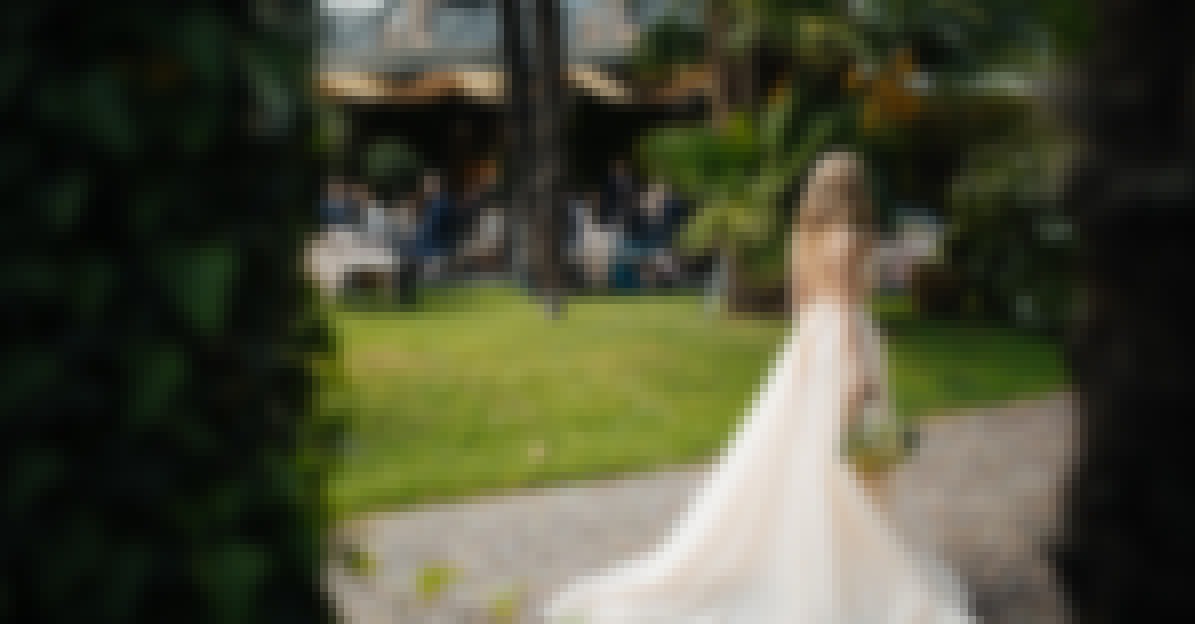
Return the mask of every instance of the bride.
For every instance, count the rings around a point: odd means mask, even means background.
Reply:
[[[863,267],[869,250],[870,208],[861,163],[849,153],[830,153],[819,162],[802,197],[794,254],[796,327],[744,423],[668,539],[650,553],[569,585],[548,602],[543,613],[551,624],[957,624],[974,622],[963,587],[943,566],[906,546],[895,536],[838,453],[844,430],[870,400],[884,406],[887,394],[878,334],[866,315]]]

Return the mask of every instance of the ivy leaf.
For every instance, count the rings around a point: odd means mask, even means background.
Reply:
[[[213,335],[222,329],[226,321],[227,303],[238,273],[238,255],[232,247],[214,245],[195,250],[191,253],[173,259],[166,276],[168,288],[180,313],[193,329],[206,336]]]
[[[136,139],[133,121],[119,76],[113,67],[99,67],[86,76],[79,87],[78,100],[72,104],[76,111],[84,134],[93,138],[100,147],[117,156],[124,157],[130,156],[135,148]]]
[[[790,88],[787,92],[780,96],[778,100],[765,112],[761,124],[761,138],[771,154],[775,155],[780,153],[791,132],[793,124],[798,121],[797,117],[799,112],[799,95],[796,89]]]
[[[152,556],[145,546],[126,544],[114,550],[114,555],[107,568],[107,575],[111,582],[110,588],[105,597],[106,619],[113,621],[129,621],[133,619],[140,595],[147,586],[146,579],[152,572]]]
[[[19,46],[11,46],[6,49],[5,54],[0,55],[0,93],[6,99],[19,93],[18,85],[28,74],[30,69],[34,64],[31,59],[31,52]]]
[[[460,575],[460,570],[452,565],[441,563],[432,563],[419,569],[416,579],[416,593],[422,600],[431,601],[442,595],[451,585],[457,581]]]
[[[220,82],[225,76],[226,51],[230,49],[228,39],[219,19],[207,12],[187,18],[185,27],[179,29],[180,36],[177,42],[185,63],[200,81],[212,84]]]
[[[251,620],[253,596],[269,568],[269,557],[260,549],[248,544],[225,544],[207,553],[198,554],[195,572],[197,582],[203,589],[214,611],[212,620],[220,622],[248,624]]]
[[[341,554],[341,562],[344,568],[351,574],[358,577],[370,577],[377,573],[377,561],[373,558],[369,552],[356,547],[346,547]]]
[[[61,374],[64,362],[51,351],[42,349],[37,351],[27,351],[14,361],[20,364],[5,366],[0,377],[0,404],[4,409],[0,411],[12,413],[8,410],[15,410],[25,402],[38,400],[43,393],[47,394],[51,392],[56,377]]]
[[[186,361],[183,353],[177,346],[168,344],[158,344],[153,348],[143,351],[133,363],[134,371],[131,380],[131,403],[130,416],[133,422],[144,425],[155,415],[162,414],[169,400],[182,384],[186,370]]]
[[[268,133],[275,133],[286,129],[292,121],[295,113],[292,99],[279,68],[266,54],[254,48],[244,49],[244,66],[248,72],[255,96],[260,128]]]
[[[16,515],[26,513],[36,500],[59,480],[65,471],[65,464],[59,456],[43,448],[31,448],[22,453],[14,463],[20,467],[4,480],[5,495],[4,502],[9,514]]]
[[[47,198],[44,204],[46,215],[54,229],[61,233],[69,230],[78,223],[89,187],[87,178],[80,172],[73,172],[49,185]]]

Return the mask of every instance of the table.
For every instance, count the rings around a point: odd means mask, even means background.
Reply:
[[[308,269],[321,289],[328,294],[336,294],[341,290],[347,277],[355,273],[368,272],[381,275],[383,284],[390,284],[403,259],[387,247],[369,243],[354,231],[334,230],[323,234],[313,241],[308,250]]]

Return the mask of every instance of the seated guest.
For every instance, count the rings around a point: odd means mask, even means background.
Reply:
[[[470,260],[492,268],[502,260],[506,250],[507,236],[505,215],[501,209],[496,203],[490,202],[485,205],[472,235],[468,240],[464,253]]]
[[[459,249],[466,244],[471,236],[476,230],[480,221],[488,206],[493,200],[491,191],[484,182],[479,182],[466,191],[457,206],[457,214],[454,224],[453,238],[455,246]]]
[[[644,276],[649,283],[656,283],[674,278],[679,266],[672,249],[686,216],[686,206],[665,182],[652,185],[645,195],[642,212],[636,228],[635,250],[638,258],[642,260]]]
[[[390,228],[389,215],[382,200],[367,191],[363,196],[363,209],[362,229],[368,242],[372,244],[384,244]]]
[[[691,215],[692,204],[680,196],[670,184],[666,182],[662,184],[663,202],[663,216],[670,245],[674,243]]]
[[[351,226],[354,230],[360,231],[364,228],[368,207],[371,197],[368,187],[364,184],[357,183],[350,185],[349,189],[347,206],[348,210],[347,219],[347,225]]]
[[[591,219],[592,212],[590,206],[590,198],[587,193],[580,191],[572,194],[567,201],[567,208],[563,239],[567,248],[575,248],[583,238],[586,225]]]
[[[461,203],[460,217],[458,221],[458,243],[462,257],[476,265],[487,265],[492,266],[498,262],[505,251],[506,239],[506,229],[505,216],[501,208],[495,183],[488,179],[484,179],[471,188]]]
[[[347,187],[342,178],[334,177],[328,181],[325,187],[324,196],[321,201],[321,220],[325,228],[336,228],[350,224]]]
[[[617,249],[619,244],[616,229],[602,226],[592,221],[587,219],[582,229],[581,238],[576,249],[583,272],[586,283],[592,286],[609,286],[615,262]]]
[[[417,218],[416,199],[409,195],[389,204],[387,219],[388,231],[392,239],[405,240],[410,238],[414,235],[417,225]]]
[[[616,226],[625,233],[631,224],[629,222],[633,216],[636,200],[636,185],[629,166],[624,160],[617,160],[612,163],[610,171],[600,190],[600,198],[596,217],[599,223],[605,226]]]
[[[567,209],[562,227],[562,259],[565,263],[569,282],[580,285],[598,285],[605,282],[605,277],[613,250],[611,231],[597,223],[594,213],[594,209],[598,202],[598,192],[574,191],[565,203]]]
[[[631,237],[637,249],[641,251],[652,250],[667,246],[671,241],[670,230],[665,211],[665,195],[661,184],[653,184],[643,195],[640,209],[633,222],[634,226],[631,230]]]
[[[423,181],[423,189],[424,202],[422,219],[413,242],[411,253],[430,272],[437,273],[454,253],[458,237],[460,217],[458,213],[458,207],[449,194],[442,190],[439,176],[433,173],[426,176]]]
[[[391,269],[392,285],[392,293],[402,305],[410,306],[416,302],[418,272],[420,265],[412,256],[413,240],[418,228],[417,199],[413,196],[404,197],[391,204],[387,217],[387,233],[393,265]]]

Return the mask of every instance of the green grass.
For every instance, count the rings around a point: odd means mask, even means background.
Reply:
[[[406,312],[343,306],[332,313],[342,349],[351,432],[345,458],[332,483],[332,499],[339,512],[353,512],[575,478],[584,478],[701,460],[717,450],[740,419],[786,332],[785,321],[733,321],[707,317],[697,295],[577,298],[571,301],[565,321],[546,322],[539,306],[506,289],[486,287],[432,293],[418,310]],[[948,408],[1001,401],[1019,395],[1057,389],[1064,381],[1058,350],[1046,339],[1006,329],[918,321],[899,299],[883,299],[875,307],[889,334],[890,371],[897,414],[916,420]]]

